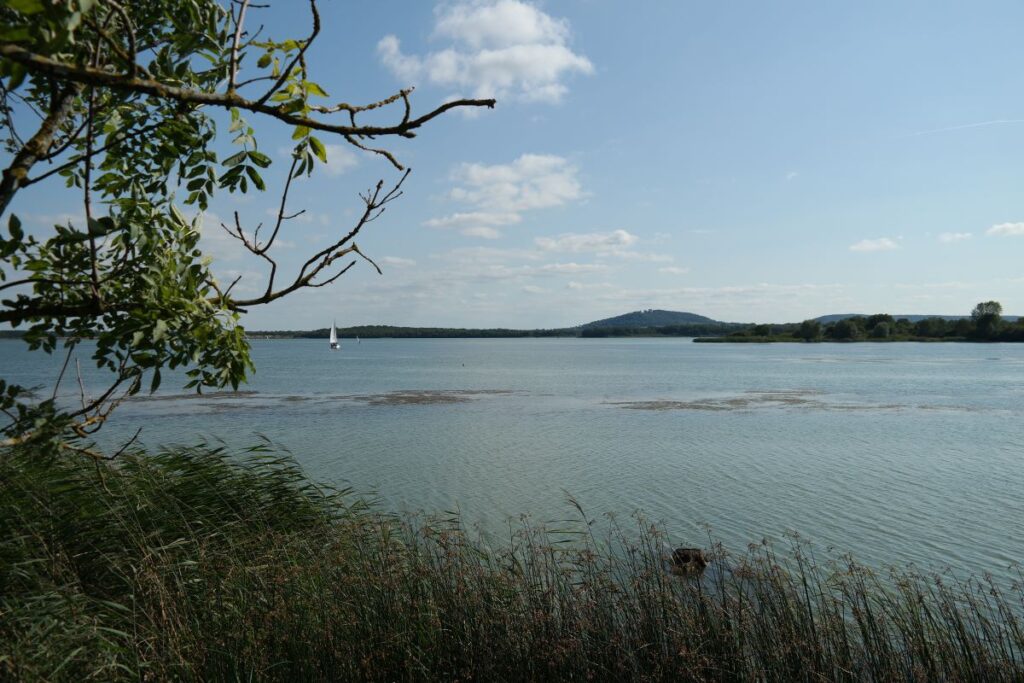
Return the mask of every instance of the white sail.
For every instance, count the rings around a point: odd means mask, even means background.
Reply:
[[[336,328],[336,324],[332,323],[329,340],[330,348],[335,349],[339,347]]]

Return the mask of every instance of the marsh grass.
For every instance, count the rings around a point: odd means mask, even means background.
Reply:
[[[957,581],[948,576],[899,571],[881,577],[852,561],[818,563],[799,539],[780,557],[769,544],[755,545],[739,558],[713,547],[714,560],[703,577],[677,577],[668,572],[663,531],[638,518],[625,527],[592,523],[582,512],[572,521],[543,529],[523,522],[499,548],[471,536],[453,519],[397,519],[345,492],[312,485],[292,460],[261,447],[241,455],[207,447],[169,449],[145,456],[124,456],[114,466],[24,450],[0,453],[0,678],[19,680],[632,680],[1021,680],[1024,676],[1023,593],[1019,584],[1004,587],[989,578]]]

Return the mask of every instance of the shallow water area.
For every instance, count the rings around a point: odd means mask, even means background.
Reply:
[[[733,551],[795,529],[822,554],[847,551],[871,565],[916,563],[920,566],[1013,577],[1012,564],[1024,559],[1024,344],[694,344],[686,339],[416,339],[343,341],[341,351],[330,351],[324,340],[253,341],[257,373],[243,391],[185,394],[180,379],[166,375],[160,393],[128,401],[100,433],[100,442],[115,448],[142,426],[141,441],[148,446],[219,439],[233,446],[252,445],[260,434],[290,449],[313,478],[375,491],[387,507],[400,510],[459,511],[467,521],[500,538],[522,513],[537,522],[573,517],[565,496],[570,493],[594,519],[611,512],[622,518],[639,509],[662,523],[681,545],[706,545],[707,529]],[[63,360],[28,353],[19,341],[0,341],[0,376],[23,384],[52,386]],[[99,389],[101,377],[86,370],[86,388]],[[77,387],[70,381],[64,400],[75,400]],[[83,345],[79,354],[86,369],[89,349]]]

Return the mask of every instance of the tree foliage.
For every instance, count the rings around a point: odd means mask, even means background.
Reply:
[[[307,51],[322,29],[316,0],[309,0],[310,35],[276,41],[247,29],[246,16],[265,7],[245,0],[121,0],[6,0],[0,8],[0,130],[9,159],[0,182],[0,211],[6,212],[21,189],[46,181],[63,184],[82,201],[82,220],[56,225],[43,236],[26,231],[16,214],[9,214],[0,244],[0,322],[24,329],[29,347],[53,354],[60,347],[69,354],[82,339],[95,339],[94,362],[114,374],[110,389],[71,408],[28,398],[22,388],[0,382],[0,408],[7,416],[6,439],[83,437],[100,425],[120,399],[159,386],[163,368],[186,368],[191,388],[238,386],[252,366],[239,313],[306,288],[328,285],[364,257],[354,238],[399,195],[408,170],[376,140],[390,136],[413,137],[426,122],[457,106],[493,106],[494,100],[456,100],[414,117],[408,89],[364,105],[323,103],[328,96],[307,65]],[[403,173],[391,187],[381,182],[360,196],[365,208],[357,220],[285,278],[271,252],[286,222],[302,212],[287,208],[292,181],[327,161],[326,134],[378,155]],[[201,212],[217,193],[267,192],[263,174],[273,161],[262,151],[250,119],[267,121],[291,130],[294,147],[274,220],[266,226],[245,226],[236,213],[233,225],[222,227],[268,268],[267,284],[260,295],[243,300],[232,293],[235,283],[218,283],[199,246]],[[360,117],[371,110],[393,111],[393,124],[363,124]],[[217,126],[216,109],[231,113],[226,131]],[[230,155],[218,153],[228,139],[234,144]]]
[[[746,326],[723,337],[709,341],[865,341],[981,341],[1024,342],[1024,318],[1019,318],[1014,325],[1004,321],[1001,316],[1002,306],[998,301],[981,302],[975,306],[970,317],[951,319],[936,316],[918,319],[914,322],[907,318],[897,319],[889,314],[876,314],[868,316],[854,316],[824,324],[819,320],[806,320],[798,324]]]

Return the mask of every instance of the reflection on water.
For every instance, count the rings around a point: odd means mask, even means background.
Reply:
[[[314,477],[376,490],[391,508],[461,511],[466,520],[500,537],[508,519],[527,513],[536,521],[566,518],[568,491],[595,517],[641,510],[664,523],[682,546],[705,542],[705,524],[732,549],[796,529],[824,554],[831,546],[873,564],[912,563],[1008,576],[1007,566],[1024,558],[1024,401],[1024,345],[898,344],[732,346],[690,343],[679,339],[559,339],[461,340],[369,340],[333,353],[317,341],[256,341],[253,348],[258,372],[243,393],[183,394],[166,375],[161,394],[127,402],[100,436],[114,447],[143,426],[141,439],[148,445],[216,438],[233,445],[250,445],[259,433],[289,448]],[[30,385],[47,385],[59,372],[58,362],[25,353],[20,342],[0,341],[0,377]],[[98,377],[85,377],[88,387],[100,387]]]

